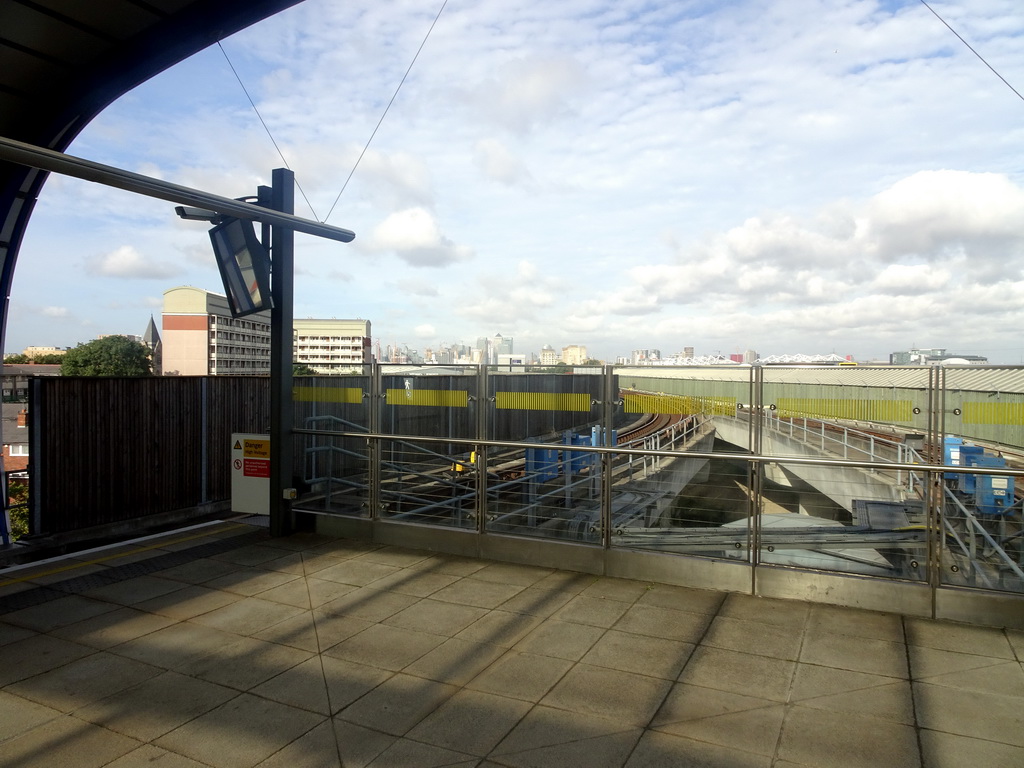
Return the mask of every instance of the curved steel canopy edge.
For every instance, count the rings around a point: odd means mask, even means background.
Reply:
[[[121,95],[166,69],[223,38],[294,5],[302,0],[97,0],[85,3],[68,3],[51,0],[5,0],[0,5],[0,137],[62,153],[87,124]],[[49,171],[15,162],[0,161],[0,349],[5,344],[9,299],[18,252],[35,203]]]

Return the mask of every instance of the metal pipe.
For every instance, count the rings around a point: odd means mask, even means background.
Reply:
[[[0,159],[27,166],[78,178],[154,198],[200,208],[222,214],[288,228],[301,232],[341,242],[351,242],[356,234],[350,230],[304,219],[287,212],[275,211],[114,167],[0,136]]]

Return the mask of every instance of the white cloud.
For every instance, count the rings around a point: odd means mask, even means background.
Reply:
[[[67,317],[71,314],[67,307],[55,306],[47,306],[42,308],[41,312],[44,316],[54,318],[62,318]]]
[[[113,251],[88,259],[86,263],[87,272],[99,276],[135,279],[160,280],[170,279],[182,273],[181,268],[171,262],[144,257],[136,248],[130,245],[123,245]]]
[[[372,231],[367,247],[376,251],[391,251],[408,264],[415,267],[441,267],[472,258],[472,251],[467,247],[457,245],[442,234],[435,218],[423,208],[412,208],[390,214]]]
[[[638,347],[763,352],[837,351],[880,357],[916,342],[971,354],[997,345],[1013,363],[1024,357],[1024,171],[1020,170],[1020,101],[921,5],[858,0],[704,3],[523,0],[516,4],[448,4],[393,101],[436,11],[412,5],[308,0],[223,42],[320,219],[338,199],[329,221],[358,233],[349,247],[297,238],[297,302],[306,316],[367,316],[380,339],[471,339],[497,330],[535,345],[579,343],[606,360]],[[149,318],[123,300],[125,278],[160,279],[164,289],[183,282],[220,291],[204,226],[175,220],[170,205],[54,175],[43,190],[23,248],[11,306],[63,305],[79,322],[64,322],[54,333],[79,333],[85,321],[110,331],[140,332]],[[208,50],[130,93],[83,132],[71,152],[232,197],[253,193],[283,164],[218,50]],[[998,68],[1011,73],[1024,47],[1024,17],[1006,0],[945,0],[941,12]],[[38,309],[13,316],[7,334],[13,345],[36,343]],[[338,194],[372,134],[373,139],[340,199]],[[61,336],[45,343],[73,344],[81,338]],[[99,254],[77,271],[80,254]]]

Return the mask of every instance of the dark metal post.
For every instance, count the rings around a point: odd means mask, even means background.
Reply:
[[[283,536],[292,533],[294,525],[291,503],[293,403],[292,396],[294,229],[275,224],[271,228],[271,293],[273,301],[271,316],[270,406],[271,410],[270,437],[271,454],[270,481],[270,533],[274,536]],[[294,174],[289,169],[274,169],[272,179],[272,210],[294,214]]]

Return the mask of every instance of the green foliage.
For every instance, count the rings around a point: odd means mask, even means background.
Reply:
[[[26,355],[19,353],[15,354],[11,354],[5,355],[3,359],[4,363],[17,365],[30,363],[31,361]]]
[[[28,520],[29,515],[28,506],[28,483],[11,480],[9,487],[9,497],[11,532],[11,540],[14,541],[29,533]]]
[[[153,375],[149,349],[146,345],[123,336],[108,336],[78,346],[68,351],[63,357],[61,364],[61,374],[65,376],[91,376],[136,377]]]
[[[39,355],[29,360],[28,362],[38,364],[59,365],[63,363],[64,357],[64,353],[57,354]]]
[[[293,376],[313,376],[318,375],[316,371],[306,364],[300,363],[293,363]]]

